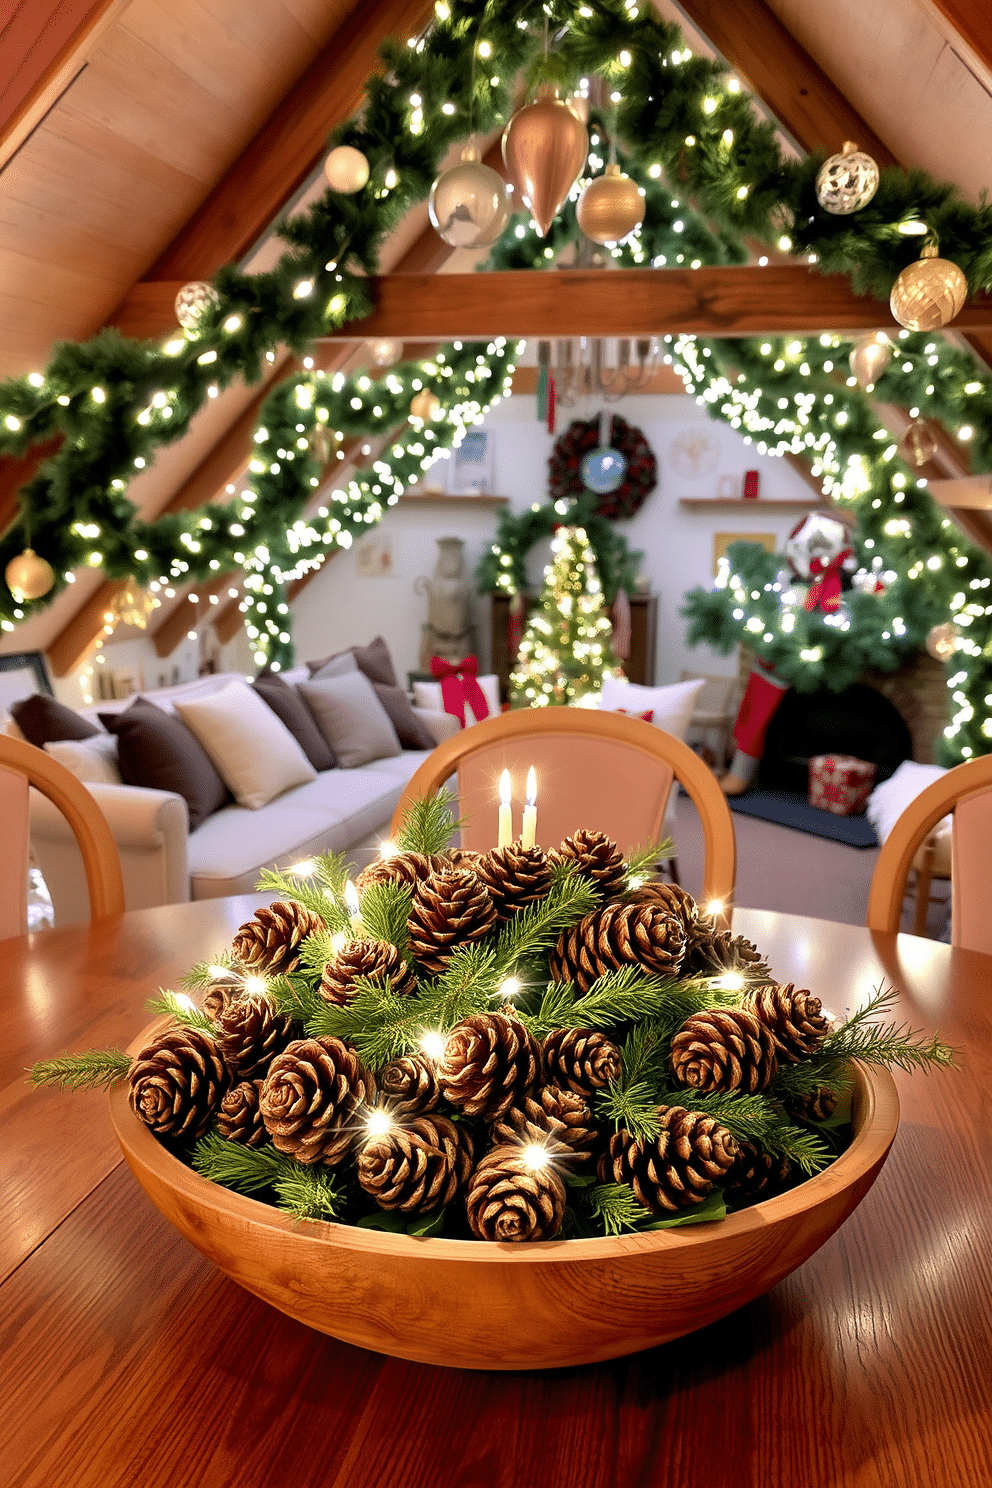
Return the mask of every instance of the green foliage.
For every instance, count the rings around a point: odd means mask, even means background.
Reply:
[[[412,802],[404,817],[397,839],[397,845],[401,851],[414,851],[429,855],[442,853],[449,845],[454,834],[465,822],[461,819],[454,819],[453,809],[457,804],[457,797],[443,787],[436,795]]]
[[[270,978],[267,983],[266,994],[279,1014],[290,1017],[299,1022],[306,1023],[325,1005],[318,992],[316,983],[297,972],[289,975]]]
[[[275,1178],[273,1185],[278,1207],[287,1211],[298,1220],[333,1220],[339,1217],[341,1210],[341,1195],[333,1176],[323,1167],[293,1164],[293,1170],[282,1172]]]
[[[494,949],[496,971],[501,977],[514,970],[519,962],[550,950],[564,930],[595,908],[598,896],[590,881],[581,875],[571,874],[555,879],[549,892],[543,900],[516,913],[499,932]]]
[[[282,900],[296,902],[321,917],[329,932],[350,932],[350,916],[343,898],[343,888],[347,875],[343,865],[343,855],[330,855],[309,860],[307,874],[295,873],[290,869],[263,869],[256,887],[257,892],[275,894]]]
[[[109,1087],[127,1076],[131,1063],[131,1056],[118,1049],[92,1050],[76,1055],[67,1055],[34,1064],[29,1070],[30,1082],[35,1087],[53,1085],[62,1090],[74,1091]]]
[[[638,879],[642,880],[653,876],[658,863],[667,861],[675,853],[675,844],[673,839],[668,837],[655,844],[648,843],[645,847],[635,847],[627,856],[627,874],[628,882]]]
[[[625,1230],[635,1230],[651,1218],[650,1212],[637,1201],[631,1188],[625,1184],[602,1184],[587,1190],[583,1197],[591,1217],[601,1223],[605,1234],[609,1236],[620,1234]]]
[[[688,1226],[693,1224],[718,1222],[726,1217],[727,1209],[722,1190],[716,1189],[699,1205],[639,1226],[640,1232],[648,1232]]]
[[[219,954],[211,960],[197,963],[180,978],[180,985],[188,992],[202,993],[219,981],[241,984],[241,973],[235,970],[231,953],[226,951]]]
[[[325,1169],[306,1166],[279,1152],[271,1145],[253,1148],[225,1140],[218,1132],[212,1131],[202,1138],[194,1148],[191,1161],[195,1171],[208,1180],[248,1195],[272,1189],[278,1206],[299,1219],[336,1219],[341,1212],[342,1196],[334,1177]]]
[[[380,884],[374,884],[365,890],[361,899],[361,912],[364,934],[369,938],[391,943],[401,952],[405,951],[408,945],[407,921],[412,901],[412,890],[406,885],[395,882],[387,882]]]
[[[188,997],[180,996],[171,991],[161,990],[157,997],[149,999],[147,1006],[150,1012],[171,1017],[180,1025],[199,1029],[213,1036],[215,1032],[214,1026],[209,1017],[193,1004]]]
[[[552,545],[552,563],[545,573],[545,582],[537,605],[527,619],[510,682],[512,706],[538,706],[550,703],[575,705],[602,689],[603,674],[617,671],[621,665],[611,646],[611,625],[603,609],[603,590],[585,529],[578,526],[563,526]]]
[[[622,1048],[622,1072],[598,1097],[597,1110],[600,1117],[613,1123],[616,1130],[624,1129],[640,1140],[650,1140],[658,1135],[660,1128],[657,1114],[658,1098],[657,1093],[663,1074],[663,1042],[656,1024],[646,1022],[630,1031]]]

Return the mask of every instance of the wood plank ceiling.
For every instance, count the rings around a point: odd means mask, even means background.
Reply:
[[[0,94],[0,376],[43,366],[53,339],[82,338],[144,296],[154,299],[156,282],[209,276],[220,263],[245,254],[319,161],[324,136],[334,122],[352,111],[382,34],[415,34],[432,13],[426,0],[181,0],[17,0],[0,27],[0,45],[19,39],[23,61]],[[987,179],[992,137],[986,0],[888,0],[881,8],[841,0],[735,0],[655,0],[658,10],[688,25],[696,50],[719,50],[778,118],[799,148],[836,145],[851,134],[881,159],[923,166],[976,197]],[[255,392],[233,389],[200,414],[189,436],[132,485],[131,495],[146,513],[199,502],[231,481],[241,469]],[[47,611],[4,642],[3,650],[57,646],[62,666],[73,663],[96,630],[107,593],[87,574]],[[459,271],[469,263],[423,233],[425,213],[419,208],[401,228],[383,263],[416,272]],[[0,521],[9,520],[16,480],[0,471]],[[75,618],[89,601],[91,620]]]

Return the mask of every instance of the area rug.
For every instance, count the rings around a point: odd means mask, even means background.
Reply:
[[[847,817],[839,816],[809,805],[803,797],[796,794],[759,788],[754,788],[739,796],[726,798],[733,812],[753,817],[858,848],[876,848],[879,843],[872,825],[863,814]]]

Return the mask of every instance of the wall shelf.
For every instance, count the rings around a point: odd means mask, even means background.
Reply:
[[[426,489],[421,491],[413,490],[402,494],[399,499],[399,504],[428,504],[489,509],[504,507],[509,504],[509,497],[494,495],[452,495],[439,490]]]
[[[697,510],[707,509],[716,510],[747,508],[752,511],[777,512],[796,512],[817,510],[829,504],[828,498],[814,499],[775,499],[753,498],[680,498],[679,505],[686,508]]]

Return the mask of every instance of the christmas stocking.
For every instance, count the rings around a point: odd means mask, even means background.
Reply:
[[[756,663],[752,669],[736,720],[733,732],[737,748],[729,770],[720,783],[726,795],[740,795],[752,781],[763,752],[766,729],[789,686],[787,682],[776,678],[772,671]]]

